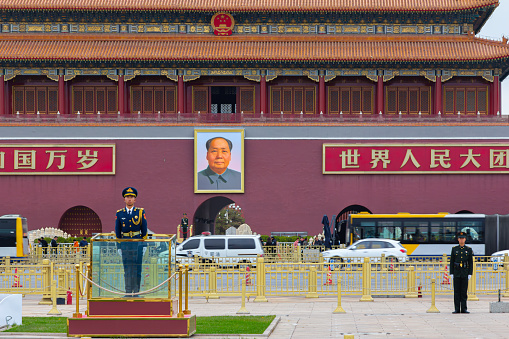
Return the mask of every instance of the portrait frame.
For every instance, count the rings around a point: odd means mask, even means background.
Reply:
[[[244,129],[194,129],[194,193],[244,193]],[[228,181],[224,182],[225,188],[213,188],[214,185],[213,180],[215,174],[210,172],[209,162],[207,158],[208,151],[206,145],[207,141],[216,138],[223,138],[231,141],[232,145],[230,152],[231,156],[228,166]],[[207,174],[212,174],[212,176],[207,176]]]

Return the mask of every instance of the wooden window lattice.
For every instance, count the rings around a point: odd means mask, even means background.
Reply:
[[[302,111],[304,111],[303,104],[303,89],[301,88],[295,88],[294,91],[294,108],[293,112],[298,113],[299,113]]]
[[[58,89],[48,89],[48,113],[54,113],[58,112]]]
[[[206,87],[193,87],[193,113],[197,113],[199,111],[202,113],[207,113],[208,111],[208,88]]]
[[[255,109],[255,104],[254,87],[250,87],[246,88],[240,88],[240,111],[246,113],[254,113]]]
[[[102,113],[104,113],[106,110],[106,97],[105,99],[106,94],[104,89],[102,88],[96,90],[96,110]]]
[[[334,114],[335,114],[339,113],[339,88],[329,88],[329,113]]]
[[[272,112],[277,112],[281,111],[281,90],[279,89],[273,89],[271,90],[272,96]]]
[[[478,111],[481,114],[488,114],[488,104],[487,95],[488,91],[487,86],[479,87],[471,86],[469,87],[451,87],[444,89],[445,97],[445,104],[444,113],[451,114],[457,114],[458,110],[462,114],[477,114]]]
[[[78,110],[81,113],[95,114],[99,111],[101,113],[117,113],[117,90],[116,86],[103,87],[105,86],[98,87],[94,86],[73,86],[72,91],[72,101],[73,113],[77,114]]]
[[[25,109],[26,109],[25,113],[33,114],[36,113],[35,92],[35,88],[31,87],[33,88],[26,88],[25,91]]]
[[[305,92],[305,109],[304,113],[314,113],[315,111],[315,93],[314,89],[306,89]]]

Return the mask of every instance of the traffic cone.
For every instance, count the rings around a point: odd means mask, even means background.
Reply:
[[[14,277],[14,282],[12,286],[13,287],[23,287],[20,282],[20,278],[17,274],[17,268],[15,268]]]
[[[418,298],[422,298],[422,285],[419,285],[418,288]]]
[[[394,271],[394,268],[393,259],[391,256],[390,261],[389,270],[392,271]]]
[[[246,286],[251,286],[252,284],[250,274],[250,266],[247,266],[246,268],[246,272],[245,276]]]
[[[444,271],[443,279],[441,284],[445,284],[449,285],[450,283],[448,272],[448,266],[446,263]]]
[[[327,278],[326,283],[325,281],[324,285],[333,285],[332,278],[331,270],[331,266],[329,265],[328,267]]]

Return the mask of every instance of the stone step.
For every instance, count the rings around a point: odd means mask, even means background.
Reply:
[[[88,336],[92,337],[96,336],[107,337],[105,336],[146,337],[188,337],[192,335],[196,332],[196,315],[187,315],[182,318],[162,316],[156,317],[149,316],[141,317],[142,316],[135,317],[107,316],[75,318],[68,318],[68,336]]]
[[[167,299],[163,300],[159,299],[127,298],[122,299],[100,299],[96,300],[92,299],[88,301],[88,317],[95,316],[164,316],[171,317],[176,309],[177,302]]]

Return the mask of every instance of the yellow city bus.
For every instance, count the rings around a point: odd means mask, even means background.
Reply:
[[[27,257],[29,250],[27,220],[19,215],[5,215],[0,217],[0,257]]]
[[[368,238],[381,238],[399,241],[407,251],[408,255],[421,256],[432,256],[450,254],[452,246],[458,243],[456,239],[456,234],[461,231],[467,233],[467,243],[473,250],[475,255],[486,255],[485,238],[485,228],[486,214],[451,214],[447,213],[427,214],[412,214],[408,213],[386,214],[370,214],[366,212],[349,215],[347,226],[347,239],[352,243],[358,240]]]

